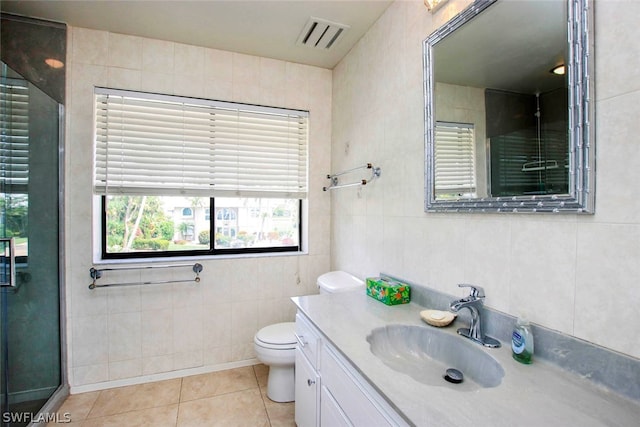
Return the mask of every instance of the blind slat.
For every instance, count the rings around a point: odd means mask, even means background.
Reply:
[[[23,192],[28,183],[29,171],[29,97],[28,86],[23,80],[6,78],[0,85],[0,102],[2,114],[0,116],[0,174],[3,184],[2,192],[10,192],[14,191]]]
[[[99,88],[96,92],[95,164],[94,189],[96,193],[150,194],[207,196],[222,195],[252,195],[256,197],[306,197],[307,189],[308,113],[304,112],[202,100],[112,90]]]
[[[476,189],[473,125],[460,123],[437,122],[435,130],[435,190],[437,195],[454,195],[475,193]]]

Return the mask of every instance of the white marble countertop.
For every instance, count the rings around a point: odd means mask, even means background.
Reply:
[[[640,404],[598,387],[587,380],[544,361],[534,359],[533,365],[524,365],[513,360],[509,343],[502,342],[502,347],[497,349],[483,349],[501,363],[506,372],[499,386],[464,392],[443,380],[442,386],[426,385],[393,370],[371,353],[366,337],[373,329],[391,324],[417,325],[432,328],[420,319],[419,312],[426,308],[415,304],[387,306],[367,296],[361,291],[343,293],[316,295],[291,298],[297,306],[325,336],[409,423],[419,426],[541,426],[640,426]],[[467,325],[457,320],[453,325],[438,329],[455,335],[458,327]]]

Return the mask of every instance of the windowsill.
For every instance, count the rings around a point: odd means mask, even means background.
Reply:
[[[94,260],[93,265],[112,265],[149,264],[164,264],[176,262],[192,262],[209,261],[225,259],[236,259],[259,258],[275,257],[296,256],[301,256],[308,255],[308,251],[293,251],[289,252],[252,253],[240,254],[218,255],[190,256],[163,257],[151,258],[122,259]]]

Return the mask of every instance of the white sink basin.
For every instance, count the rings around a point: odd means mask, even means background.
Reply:
[[[422,383],[437,386],[445,386],[463,391],[469,391],[485,388],[495,387],[499,385],[504,375],[504,370],[500,363],[489,354],[490,350],[486,350],[474,343],[460,336],[451,334],[431,327],[407,325],[390,325],[374,329],[367,337],[371,352],[388,366],[396,371],[403,373]],[[453,384],[445,380],[445,372],[450,368],[458,369],[464,376],[464,380],[458,384]]]

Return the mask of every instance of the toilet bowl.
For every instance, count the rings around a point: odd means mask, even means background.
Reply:
[[[267,326],[259,330],[254,337],[254,347],[257,359],[269,367],[267,395],[271,400],[278,402],[289,402],[295,400],[295,381],[294,374],[296,339],[294,322],[285,322]],[[317,283],[321,293],[329,293],[342,292],[361,288],[364,289],[364,282],[348,273],[339,271],[322,274],[318,279]]]
[[[294,400],[294,370],[296,341],[295,332],[295,322],[286,322],[267,326],[259,330],[254,337],[254,347],[257,358],[264,364],[269,366],[268,382],[267,389],[267,396],[272,400],[276,402],[289,402]]]

